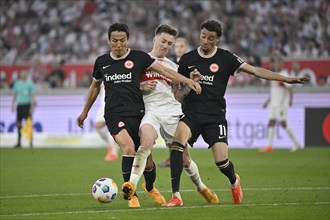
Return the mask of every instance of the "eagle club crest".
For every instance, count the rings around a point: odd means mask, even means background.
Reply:
[[[219,66],[215,63],[214,63],[212,64],[211,64],[209,68],[211,72],[215,73],[216,72],[219,70]]]
[[[126,60],[128,61],[125,61],[124,65],[126,69],[132,69],[134,67],[134,63],[130,60]]]

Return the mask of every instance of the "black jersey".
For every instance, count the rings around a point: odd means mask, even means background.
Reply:
[[[206,56],[201,53],[198,48],[183,55],[179,62],[178,72],[189,78],[190,72],[196,69],[200,72],[202,76],[200,82],[203,91],[199,95],[192,91],[185,97],[185,110],[190,111],[208,114],[217,114],[226,109],[226,102],[224,97],[230,75],[233,75],[244,62],[242,59],[228,51],[218,48],[214,52],[213,54]]]
[[[113,115],[129,116],[144,115],[144,104],[142,94],[140,90],[140,78],[143,71],[153,65],[155,59],[151,58],[149,54],[141,51],[137,51],[128,49],[127,53],[122,57],[117,59],[108,54],[101,55],[96,60],[94,65],[93,76],[96,80],[103,80],[105,91],[105,116],[110,115],[115,116]]]

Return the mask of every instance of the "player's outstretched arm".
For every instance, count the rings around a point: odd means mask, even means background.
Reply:
[[[271,71],[264,68],[256,67],[252,66],[249,64],[245,63],[239,70],[240,71],[245,72],[254,76],[268,80],[273,80],[285,82],[291,84],[303,84],[309,81],[309,77],[287,77],[277,73]]]
[[[83,128],[83,123],[86,118],[87,118],[88,114],[89,111],[96,99],[100,91],[101,87],[102,81],[97,81],[93,79],[93,80],[89,88],[85,104],[83,108],[82,113],[78,116],[77,121],[77,125],[81,128]]]
[[[157,62],[150,68],[153,70],[157,72],[174,81],[185,83],[198,94],[200,94],[202,89],[198,82],[195,82],[194,80],[187,78],[180,74],[168,68]]]

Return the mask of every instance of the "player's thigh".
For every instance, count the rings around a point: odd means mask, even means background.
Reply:
[[[283,121],[286,121],[287,119],[288,107],[284,106],[283,106],[279,108],[277,117],[279,122]]]
[[[158,137],[158,133],[160,126],[159,121],[158,121],[156,116],[152,114],[148,113],[144,115],[144,116],[142,119],[139,130],[139,134],[141,139],[141,145],[148,148],[149,149],[151,149],[155,142]]]
[[[29,117],[30,113],[30,105],[18,105],[17,108],[17,120],[18,122],[22,122],[23,119],[27,119]]]
[[[278,111],[276,107],[270,107],[269,112],[269,119],[272,120],[276,120],[277,118],[277,113]]]
[[[224,115],[209,115],[205,120],[203,124],[202,135],[202,136],[205,141],[209,146],[209,148],[213,146],[214,146],[215,143],[222,142],[228,144],[228,135],[227,122]]]
[[[150,125],[155,129],[153,130],[159,131],[160,127],[160,124],[157,118],[154,114],[148,113],[146,113],[143,117],[140,123],[139,129],[141,130],[142,126],[146,125],[146,124]]]
[[[106,122],[108,129],[112,135],[113,135],[115,140],[119,146],[122,150],[128,147],[129,149],[132,145],[136,149],[140,146],[139,128],[142,118],[142,116],[129,116],[131,117],[123,116],[111,116],[107,118],[106,117]],[[133,141],[133,145],[132,143],[131,141]]]
[[[159,119],[161,127],[160,128],[160,134],[164,140],[167,145],[173,143],[174,139],[174,135],[177,128],[180,117],[179,115],[174,116],[168,115],[170,116],[160,116]]]

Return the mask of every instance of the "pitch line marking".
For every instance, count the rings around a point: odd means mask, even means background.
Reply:
[[[66,194],[39,194],[31,195],[11,196],[0,196],[0,199],[6,199],[25,198],[29,198],[48,197],[69,196],[77,196],[88,195],[91,193],[70,193]],[[246,191],[267,191],[286,190],[330,190],[330,187],[294,187],[290,188],[243,188],[245,192]],[[196,190],[197,189],[193,189],[189,190],[182,190],[179,192],[195,192]],[[228,191],[228,189],[211,189],[214,191]],[[137,191],[137,193],[143,193],[144,191],[140,190],[142,191]],[[166,190],[168,191],[162,191],[168,193],[172,191],[170,190]]]
[[[133,209],[123,209],[105,210],[95,211],[91,210],[85,211],[78,211],[58,212],[36,213],[17,214],[5,215],[0,215],[0,217],[20,217],[41,216],[62,215],[83,214],[107,213],[120,212],[126,212],[131,211],[129,212],[150,211],[161,210],[182,209],[186,209],[215,208],[219,208],[219,206],[224,207],[237,207],[235,208],[244,207],[266,206],[289,206],[310,205],[316,205],[314,206],[323,205],[330,205],[330,204],[329,200],[328,202],[324,202],[304,203],[299,203],[295,202],[291,203],[277,203],[247,204],[243,204],[237,205],[233,204],[221,205],[202,205],[198,206],[194,205],[192,206],[170,207],[145,208]]]

